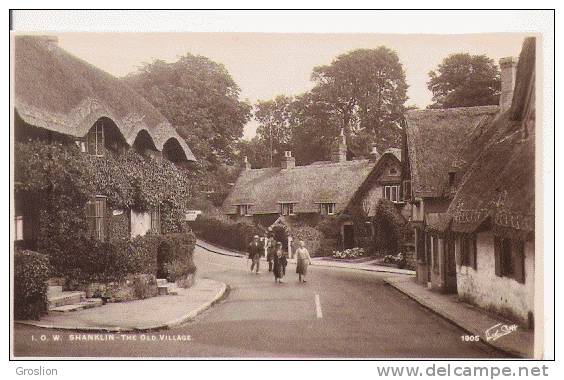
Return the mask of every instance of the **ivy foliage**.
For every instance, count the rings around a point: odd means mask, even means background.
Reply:
[[[58,142],[31,141],[15,143],[15,193],[21,203],[31,200],[39,215],[38,250],[50,255],[55,269],[61,269],[68,255],[83,249],[87,237],[86,203],[94,195],[103,195],[107,197],[107,206],[112,209],[132,209],[138,211],[147,211],[160,205],[161,209],[161,224],[163,233],[182,232],[186,230],[184,216],[191,199],[191,182],[187,174],[183,169],[164,159],[145,158],[132,149],[120,154],[108,153],[103,157],[95,157],[81,153],[75,145]]]
[[[14,255],[14,314],[17,319],[38,319],[47,311],[47,281],[51,272],[48,257],[39,253],[25,250],[21,252],[17,250]]]

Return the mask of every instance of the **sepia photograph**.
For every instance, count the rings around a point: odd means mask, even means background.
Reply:
[[[544,301],[544,261],[553,261],[553,252],[544,252],[542,227],[543,167],[542,134],[543,34],[528,31],[468,33],[222,32],[110,32],[17,30],[10,31],[10,122],[11,166],[10,189],[11,359],[409,359],[543,359]],[[12,24],[18,26],[18,11],[14,11]]]

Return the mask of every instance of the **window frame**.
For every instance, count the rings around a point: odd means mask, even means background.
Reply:
[[[86,213],[88,224],[89,234],[93,239],[98,240],[104,242],[107,238],[107,199],[105,196],[97,195],[90,199],[87,203],[86,208]],[[100,211],[101,215],[98,215]]]
[[[150,229],[152,233],[157,234],[161,234],[161,227],[162,229],[161,220],[161,212],[160,203],[158,206],[150,210]]]
[[[238,205],[237,206],[237,214],[240,216],[252,216],[251,209],[252,204],[240,204]]]
[[[396,184],[392,185],[385,185],[384,188],[384,198],[394,203],[398,203],[401,202],[400,197],[400,186],[399,184]],[[393,200],[394,196],[391,195],[395,195],[395,200],[394,199]]]
[[[294,202],[280,202],[280,215],[286,216],[286,215],[290,216],[295,215],[294,210]]]
[[[521,240],[494,236],[495,272],[496,276],[510,278],[522,284],[526,283],[525,252],[525,242]]]
[[[89,131],[86,136],[86,151],[89,155],[97,157],[101,157],[105,156],[105,137],[104,124],[102,120],[97,120]],[[91,145],[93,142],[94,151],[92,151]],[[95,141],[91,141],[92,138]]]
[[[476,236],[472,234],[473,235],[464,235],[460,236],[460,244],[461,262],[461,266],[464,266],[472,268],[477,271],[477,247]]]
[[[321,202],[320,205],[320,214],[323,215],[335,215],[336,205],[336,203],[334,202]]]
[[[23,241],[25,240],[24,235],[24,223],[25,223],[23,215],[15,215],[14,222],[14,233],[15,231],[14,241]]]

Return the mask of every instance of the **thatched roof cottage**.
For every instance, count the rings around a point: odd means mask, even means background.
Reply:
[[[249,217],[266,226],[273,224],[280,216],[299,220],[315,225],[323,215],[341,215],[350,211],[354,203],[369,203],[375,206],[378,198],[385,198],[397,203],[401,203],[400,183],[401,175],[401,150],[396,148],[387,149],[381,156],[374,148],[369,159],[359,159],[347,160],[346,136],[341,135],[339,143],[335,144],[330,161],[324,161],[302,166],[295,166],[295,159],[290,152],[286,152],[280,167],[252,169],[246,161],[245,166],[223,204],[224,213],[232,217]],[[344,224],[341,230],[340,244],[348,249],[358,244],[354,231],[353,223],[349,221]],[[365,199],[372,198],[372,204]]]
[[[160,163],[162,158],[180,165],[196,160],[189,147],[163,115],[142,97],[117,78],[74,56],[58,46],[57,38],[48,36],[22,36],[14,36],[13,45],[14,90],[12,100],[14,108],[14,134],[16,143],[39,142],[43,144],[58,143],[75,148],[89,156],[102,157],[108,152],[119,154],[132,149],[143,156],[155,158]],[[148,230],[160,231],[160,208],[150,213],[131,210],[110,210],[106,206],[106,194],[92,194],[92,199],[87,206],[87,214],[93,236],[100,240],[108,239],[107,224],[122,235],[129,236],[144,235]],[[38,222],[37,207],[18,198],[19,192],[16,198],[16,241],[23,241],[25,246],[34,247],[37,239]],[[26,159],[26,157],[16,157],[16,161]]]
[[[524,42],[517,67],[515,89],[510,106],[491,123],[487,139],[474,139],[469,142],[468,149],[479,153],[460,182],[460,186],[449,207],[448,214],[452,220],[450,229],[458,236],[466,236],[470,241],[470,254],[473,258],[469,261],[462,250],[457,251],[457,264],[458,292],[461,298],[488,309],[496,311],[529,327],[534,327],[535,231],[535,45],[535,38],[527,38]]]

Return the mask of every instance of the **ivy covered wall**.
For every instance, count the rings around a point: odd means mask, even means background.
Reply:
[[[86,203],[93,195],[103,195],[107,197],[108,214],[115,209],[126,210],[130,209],[146,212],[160,205],[162,233],[183,232],[188,230],[185,220],[185,213],[190,203],[192,191],[192,182],[185,171],[166,159],[147,158],[130,149],[120,154],[109,152],[103,157],[96,157],[81,153],[76,145],[58,142],[50,143],[43,141],[15,142],[15,158],[14,179],[16,204],[24,199],[33,201],[39,215],[37,243],[37,251],[49,254],[55,269],[59,265],[64,265],[65,257],[80,249],[89,238],[86,217]],[[110,228],[116,227],[114,237],[123,238],[126,216],[112,216],[107,219]]]

